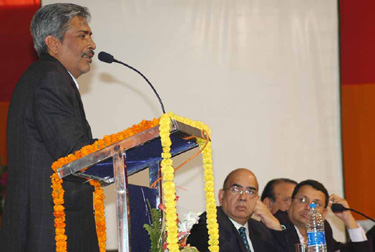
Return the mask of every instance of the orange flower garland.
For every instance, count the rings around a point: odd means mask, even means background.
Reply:
[[[67,238],[65,232],[65,223],[64,192],[62,185],[63,181],[57,174],[57,169],[58,169],[67,164],[108,146],[145,130],[159,125],[159,119],[154,119],[151,121],[144,120],[140,123],[129,128],[121,132],[108,136],[104,136],[104,138],[97,141],[94,144],[85,146],[80,150],[76,151],[75,153],[59,159],[53,163],[51,167],[54,172],[51,176],[52,188],[52,195],[54,204],[55,230],[56,252],[67,252]],[[104,212],[104,196],[102,188],[98,181],[90,181],[90,184],[95,187],[94,198],[95,220],[100,252],[106,252],[106,226]]]
[[[100,183],[100,182],[94,180],[90,180],[90,184],[95,187],[94,196],[94,203],[95,215],[96,229],[97,233],[100,252],[105,252],[106,250],[106,224],[105,217],[104,196],[103,189]]]
[[[65,213],[63,203],[64,205],[64,191],[62,187],[62,179],[60,179],[57,173],[54,173],[51,177],[53,190],[52,195],[54,203],[54,209],[55,225],[54,223],[55,229],[55,230],[56,252],[66,252],[67,250],[67,238],[65,234]]]

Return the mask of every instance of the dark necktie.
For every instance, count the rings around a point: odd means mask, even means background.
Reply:
[[[250,252],[251,252],[250,248],[246,235],[246,231],[245,227],[240,227],[238,230],[240,235],[242,238],[245,245],[247,251]]]

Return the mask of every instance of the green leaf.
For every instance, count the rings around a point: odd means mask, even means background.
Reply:
[[[162,234],[161,229],[161,214],[160,210],[153,208],[152,209],[148,200],[147,201],[147,202],[152,223],[150,225],[148,224],[144,224],[143,226],[146,231],[147,231],[151,242],[151,246],[150,251],[153,252],[162,252],[161,235]]]

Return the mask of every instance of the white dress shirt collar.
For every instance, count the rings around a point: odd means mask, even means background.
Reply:
[[[248,223],[245,223],[245,225],[240,224],[237,222],[228,217],[229,219],[233,224],[237,230],[241,227],[244,227],[246,230],[246,235],[250,248],[250,249],[252,252],[256,252],[253,247],[249,233]]]
[[[75,77],[68,71],[68,72],[72,78],[75,83],[76,86],[79,91],[79,86],[77,81]]]

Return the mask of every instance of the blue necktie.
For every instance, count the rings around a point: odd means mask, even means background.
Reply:
[[[250,248],[246,235],[246,231],[245,227],[241,227],[238,229],[240,236],[241,236],[243,240],[247,251],[251,252]]]

